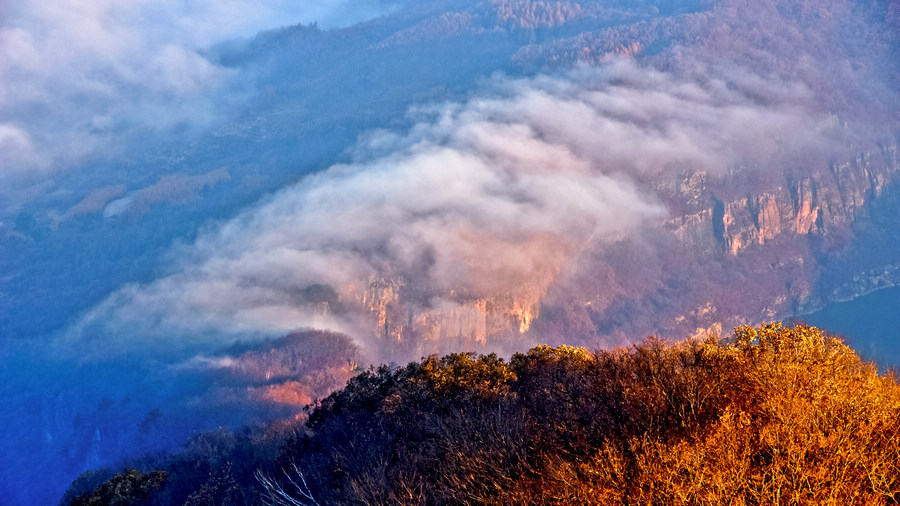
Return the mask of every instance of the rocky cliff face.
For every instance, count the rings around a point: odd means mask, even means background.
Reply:
[[[414,356],[462,350],[496,348],[504,343],[520,342],[539,314],[541,298],[546,294],[548,281],[524,282],[517,290],[488,297],[474,297],[454,291],[423,296],[414,292],[403,278],[374,277],[343,290],[342,298],[352,306],[361,309],[367,321],[373,328],[379,349],[395,351],[402,350]]]
[[[591,252],[588,267],[551,288],[543,302],[545,315],[559,315],[556,322],[538,321],[542,341],[565,342],[578,334],[586,344],[619,344],[649,333],[677,339],[698,332],[727,330],[736,325],[776,320],[810,312],[832,301],[848,298],[900,282],[900,259],[891,234],[884,233],[897,218],[880,203],[897,200],[893,193],[900,168],[895,145],[860,154],[850,161],[812,169],[788,170],[776,178],[750,170],[717,177],[699,171],[652,185],[672,211],[668,220],[644,236]]]
[[[779,319],[811,311],[834,300],[851,297],[900,281],[895,275],[897,258],[860,254],[867,246],[856,230],[871,218],[870,210],[896,182],[900,167],[895,144],[819,170],[787,172],[781,180],[755,186],[755,191],[735,196],[733,177],[715,179],[696,174],[685,177],[669,196],[670,201],[690,211],[666,221],[659,232],[663,236],[669,234],[680,251],[679,262],[686,274],[661,273],[666,289],[651,288],[643,295],[640,288],[622,298],[638,301],[662,297],[660,317],[647,317],[640,329],[647,332],[675,335],[724,324],[727,329],[733,325]],[[602,322],[611,315],[594,315]]]
[[[823,236],[848,226],[864,213],[866,204],[880,196],[899,170],[896,146],[887,146],[878,153],[863,153],[852,161],[833,165],[826,170],[813,172],[802,176],[787,174],[782,182],[748,195],[727,199],[718,199],[717,193],[732,193],[727,179],[711,182],[703,173],[686,176],[678,188],[678,192],[668,197],[684,207],[693,207],[697,210],[670,219],[663,227],[675,233],[685,248],[699,254],[710,254],[718,247],[735,257],[753,248],[763,246],[782,236]]]

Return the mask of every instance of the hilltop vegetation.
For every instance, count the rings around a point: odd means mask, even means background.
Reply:
[[[274,504],[622,504],[634,503],[737,504],[890,504],[900,499],[900,389],[893,375],[883,375],[840,341],[813,327],[740,327],[727,339],[688,340],[672,344],[651,337],[632,348],[592,352],[581,348],[539,346],[506,361],[494,355],[456,354],[430,357],[403,367],[382,366],[354,376],[345,387],[313,406],[304,425],[285,423],[270,432],[205,438],[205,446],[194,443],[194,455],[169,461],[167,483],[158,490],[143,486],[151,478],[131,470],[72,500],[69,504],[87,504],[114,489],[109,483],[133,482],[137,485],[114,490],[139,490],[148,503],[233,504],[267,502]],[[270,447],[276,439],[282,445],[276,453]],[[151,475],[155,487],[161,479],[159,473]]]

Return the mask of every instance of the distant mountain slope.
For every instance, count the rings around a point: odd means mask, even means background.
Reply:
[[[679,192],[662,192],[675,217],[713,211],[717,201],[730,202],[733,195],[751,195],[750,200],[764,199],[835,164],[843,164],[863,155],[865,167],[878,167],[879,189],[890,179],[896,120],[897,39],[895,3],[876,2],[866,7],[838,0],[813,4],[746,3],[732,0],[720,2],[430,2],[407,7],[390,15],[344,29],[328,30],[298,25],[261,34],[249,42],[226,44],[208,51],[209,59],[236,72],[228,92],[219,92],[220,118],[207,133],[192,133],[180,139],[157,135],[133,144],[127,159],[88,167],[55,183],[57,191],[37,198],[3,220],[2,263],[0,327],[5,335],[23,338],[56,330],[123,283],[150,280],[163,267],[158,258],[176,238],[189,241],[210,220],[231,217],[266,193],[354,155],[346,151],[360,135],[372,129],[405,129],[414,124],[406,112],[413,105],[466,99],[486,77],[497,71],[516,76],[627,57],[700,83],[720,81],[763,105],[784,99],[771,93],[800,93],[807,109],[846,126],[834,153],[804,153],[779,163],[792,173],[785,179],[778,174],[781,168],[767,167],[761,174],[709,179],[706,190],[696,189],[705,205],[689,204]],[[225,167],[231,180],[205,188],[197,199],[173,206],[157,204],[139,219],[111,220],[119,203],[74,215],[65,213],[96,191],[125,184],[128,191],[138,191],[161,179],[204,174]],[[82,251],[78,272],[60,272],[58,260],[71,251]],[[864,204],[858,200],[846,210],[830,207],[837,222],[851,223],[856,214],[840,215]],[[742,249],[748,239],[727,239],[714,230],[729,250]],[[667,174],[653,185],[685,185]],[[128,236],[127,244],[110,245],[107,237]],[[31,308],[46,307],[38,319]],[[779,217],[794,214],[782,207]]]

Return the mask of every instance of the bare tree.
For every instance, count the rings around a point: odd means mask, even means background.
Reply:
[[[263,488],[261,495],[263,503],[268,506],[320,506],[311,493],[302,471],[296,463],[292,461],[291,465],[293,472],[283,471],[284,476],[289,484],[288,488],[293,490],[286,490],[284,484],[258,469],[255,473],[257,479]]]

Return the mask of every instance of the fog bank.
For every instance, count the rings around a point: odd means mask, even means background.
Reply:
[[[312,285],[327,284],[346,299],[379,276],[398,276],[415,286],[424,306],[437,303],[449,293],[471,297],[488,297],[511,292],[535,279],[552,281],[586,246],[616,241],[660,221],[667,213],[647,184],[663,174],[691,170],[719,173],[744,164],[763,171],[800,152],[822,151],[841,132],[831,119],[816,112],[803,86],[755,80],[770,87],[772,99],[762,104],[726,81],[690,82],[622,60],[601,67],[527,79],[494,78],[468,102],[422,106],[409,112],[416,123],[408,132],[373,131],[353,149],[353,163],[336,165],[274,195],[232,221],[224,223],[174,253],[171,274],[149,284],[124,286],[70,329],[64,342],[80,347],[102,335],[102,354],[136,347],[209,345],[247,336],[275,336],[305,326],[348,332],[365,345],[371,337],[363,314],[321,315],[303,301],[304,289]],[[129,338],[125,329],[141,329],[137,337]]]

